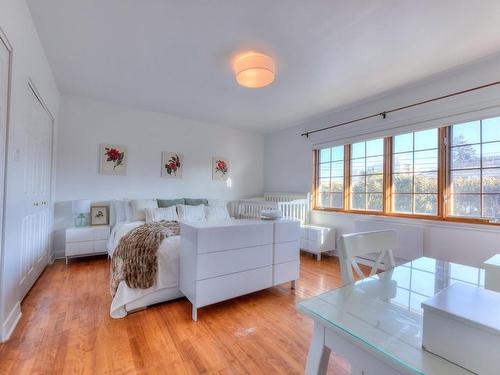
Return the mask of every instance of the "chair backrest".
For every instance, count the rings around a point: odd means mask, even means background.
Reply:
[[[356,261],[356,257],[378,252],[378,256],[370,272],[369,276],[374,276],[383,260],[385,270],[395,267],[395,263],[393,255],[393,249],[397,248],[398,238],[397,232],[393,230],[378,231],[355,233],[342,235],[340,239],[339,256],[343,286],[354,282],[353,269],[360,278],[364,278],[365,276],[359,267]]]

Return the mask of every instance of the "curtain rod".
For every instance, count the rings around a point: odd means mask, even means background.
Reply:
[[[381,116],[384,120],[387,116],[387,114],[407,109],[425,104],[432,102],[467,93],[500,84],[500,81],[496,81],[491,83],[460,91],[448,94],[408,105],[388,110],[375,114],[370,115],[363,117],[340,123],[309,131],[303,133],[300,135],[308,138],[310,134],[312,134],[343,126],[354,123],[373,118]]]

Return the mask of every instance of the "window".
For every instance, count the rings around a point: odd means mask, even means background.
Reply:
[[[428,130],[405,134],[393,137],[392,150],[392,212],[401,213],[433,215],[437,215],[438,211],[438,128]]]
[[[362,210],[383,211],[383,206],[384,156],[384,139],[376,139],[371,141],[355,143],[351,145],[350,172],[350,201],[351,209],[356,210]]]
[[[326,148],[315,151],[315,209],[383,215],[426,218],[436,220],[500,224],[500,117],[499,117],[419,131],[340,146]]]
[[[450,134],[449,203],[448,213],[452,216],[479,218],[500,218],[500,118],[494,118],[485,120],[466,123],[451,126]]]
[[[337,147],[321,149],[319,152],[318,177],[317,184],[318,189],[317,200],[317,207],[339,208],[338,209],[344,208],[344,146],[337,146]]]

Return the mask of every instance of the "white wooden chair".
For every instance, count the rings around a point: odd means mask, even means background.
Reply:
[[[398,242],[398,236],[396,231],[392,230],[384,230],[378,231],[355,233],[342,235],[340,239],[339,254],[339,260],[341,269],[342,283],[346,285],[354,282],[353,269],[360,278],[364,278],[365,276],[359,267],[356,261],[356,257],[374,253],[378,253],[377,258],[370,272],[369,276],[373,276],[377,271],[383,260],[385,271],[395,266],[393,251],[396,247]]]

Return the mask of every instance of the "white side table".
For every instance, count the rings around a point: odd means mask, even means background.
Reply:
[[[300,244],[301,250],[311,253],[315,255],[318,261],[322,260],[321,259],[321,253],[333,250],[335,249],[335,229],[333,228],[313,225],[301,225],[301,235]]]
[[[98,254],[102,254],[107,252],[106,245],[110,237],[110,225],[104,226],[74,227],[66,229],[66,239],[65,250],[66,264],[68,264],[68,258],[75,257],[88,256]]]

